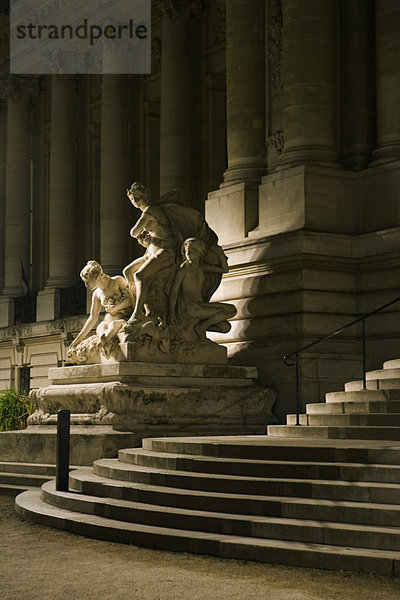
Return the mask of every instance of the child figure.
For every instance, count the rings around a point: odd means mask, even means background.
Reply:
[[[178,270],[172,287],[169,299],[169,315],[171,323],[176,323],[178,319],[184,320],[186,316],[191,317],[197,322],[194,328],[196,333],[200,339],[207,340],[206,331],[210,330],[225,333],[229,331],[231,326],[227,319],[232,318],[236,313],[236,309],[233,305],[225,303],[210,303],[206,301],[204,291],[205,273],[212,273],[219,274],[226,273],[228,269],[226,258],[222,251],[219,254],[220,265],[213,265],[202,262],[207,250],[205,244],[197,238],[189,238],[184,241],[182,248],[182,253],[185,259]],[[182,307],[177,311],[179,293]]]

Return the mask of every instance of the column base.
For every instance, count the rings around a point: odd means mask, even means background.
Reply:
[[[266,172],[266,164],[261,165],[242,165],[232,166],[227,169],[224,174],[224,179],[220,186],[222,188],[240,183],[246,183],[255,184],[260,183],[262,176],[264,176]]]
[[[56,288],[50,288],[38,292],[37,301],[37,307],[36,318],[38,322],[43,321],[49,321],[57,319],[61,317],[60,310],[60,290]]]
[[[325,167],[342,168],[338,161],[337,153],[333,150],[328,149],[324,147],[313,146],[311,147],[304,146],[288,147],[284,146],[280,162],[281,168],[285,168],[303,165],[313,165]]]
[[[2,296],[4,297],[0,297],[0,327],[9,327],[14,325],[15,315],[15,309],[14,298],[6,296]]]
[[[370,166],[378,166],[390,162],[400,162],[400,145],[397,141],[396,142],[383,144],[376,148],[372,153]]]

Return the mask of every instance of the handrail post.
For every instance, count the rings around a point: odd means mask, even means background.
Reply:
[[[295,356],[296,360],[296,426],[300,425],[299,417],[300,409],[300,383],[299,378],[300,380],[299,371],[299,355],[297,352]]]
[[[70,410],[58,410],[57,429],[57,442],[56,465],[56,490],[67,492],[69,485],[69,462],[70,440]]]
[[[366,330],[366,326],[365,319],[363,319],[362,322],[362,351],[363,373],[363,389],[365,390],[367,386],[366,383]]]

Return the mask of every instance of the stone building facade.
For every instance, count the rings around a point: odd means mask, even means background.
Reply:
[[[22,77],[8,75],[3,64],[0,124],[0,387],[34,388],[46,384],[48,367],[65,362],[67,345],[85,320],[87,300],[78,273],[89,258],[99,260],[108,274],[116,274],[140,252],[128,233],[136,217],[126,197],[126,188],[135,179],[150,186],[156,196],[178,187],[188,205],[204,212],[229,257],[230,269],[215,299],[234,302],[238,310],[230,334],[213,338],[227,345],[232,362],[257,365],[261,384],[278,389],[277,416],[293,411],[294,372],[283,364],[282,356],[326,334],[400,294],[400,3],[396,0],[169,0],[153,2],[152,67],[151,75],[98,75]],[[321,400],[324,392],[339,389],[344,381],[360,375],[360,329],[354,328],[311,349],[301,360],[303,401]],[[368,368],[399,355],[400,325],[399,305],[367,321]],[[2,14],[2,49],[6,47],[7,16]]]

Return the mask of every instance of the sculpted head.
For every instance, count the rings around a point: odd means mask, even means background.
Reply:
[[[127,195],[133,205],[137,208],[143,209],[147,207],[151,202],[151,189],[138,182],[134,182],[128,190],[127,188]]]
[[[206,253],[207,249],[203,241],[197,238],[187,238],[184,242],[182,246],[182,253],[186,260],[190,263],[194,262],[198,259],[200,260]]]
[[[80,272],[80,276],[84,283],[87,288],[94,290],[97,286],[98,281],[104,274],[103,270],[100,264],[96,261],[90,260]]]

